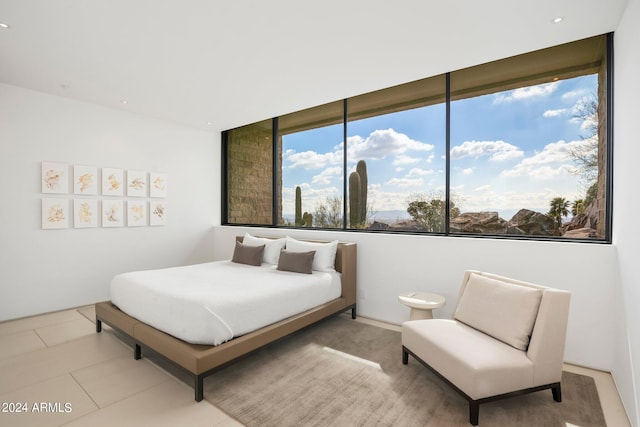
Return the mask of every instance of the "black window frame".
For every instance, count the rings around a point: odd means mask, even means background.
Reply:
[[[326,228],[318,227],[308,228],[279,224],[278,211],[279,185],[280,173],[278,159],[279,154],[276,142],[279,135],[278,117],[271,118],[272,126],[272,224],[229,223],[228,184],[229,171],[228,154],[229,133],[232,129],[221,132],[221,224],[227,226],[237,226],[267,228],[302,229],[392,234],[405,234],[456,237],[565,242],[608,244],[612,243],[613,193],[613,132],[614,110],[613,106],[614,88],[614,68],[613,33],[606,33],[606,73],[605,77],[606,93],[605,105],[606,117],[606,154],[605,163],[606,171],[605,194],[605,232],[603,238],[570,238],[557,236],[463,233],[450,231],[450,197],[451,119],[450,115],[451,93],[451,72],[444,73],[446,80],[445,97],[445,144],[446,148],[445,169],[445,232],[378,230],[348,228],[348,205],[347,190],[348,186],[347,163],[348,108],[349,98],[343,99],[343,149],[343,217],[342,228]]]

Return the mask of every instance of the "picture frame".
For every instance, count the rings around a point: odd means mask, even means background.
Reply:
[[[98,191],[98,171],[97,167],[92,166],[74,165],[73,170],[73,176],[74,194],[91,195],[97,195]]]
[[[155,198],[165,198],[167,194],[167,174],[158,172],[150,172],[149,177],[150,197]]]
[[[123,196],[125,184],[124,179],[124,173],[123,169],[113,168],[102,168],[102,195],[107,196]]]
[[[65,229],[69,227],[69,199],[63,198],[43,198],[41,207],[42,213],[41,217],[42,221],[42,229]]]
[[[102,228],[119,227],[123,227],[125,214],[124,207],[124,201],[115,199],[102,199]]]
[[[97,199],[81,199],[73,199],[74,210],[73,214],[74,218],[74,228],[93,228],[97,227],[99,214],[98,207],[98,203]]]
[[[147,193],[147,176],[146,172],[142,171],[134,170],[127,170],[127,196],[134,197],[146,197]]]
[[[138,227],[147,225],[147,204],[146,200],[144,201],[132,200],[127,200],[127,226],[132,227]]]
[[[47,162],[41,162],[41,192],[47,194],[67,194],[69,191],[69,179],[68,172],[69,168],[68,164],[63,163]]]
[[[166,201],[162,200],[151,200],[149,206],[150,215],[149,213],[150,223],[151,226],[162,226],[166,225],[167,206]]]

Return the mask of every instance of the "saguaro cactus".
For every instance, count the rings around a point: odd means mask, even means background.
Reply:
[[[357,164],[356,171],[351,173],[349,177],[349,212],[350,228],[356,228],[364,226],[366,222],[367,204],[367,192],[368,180],[365,160],[360,160]]]
[[[306,227],[312,227],[313,221],[313,216],[311,213],[305,212],[304,213],[302,217],[302,225],[304,225]]]
[[[302,226],[303,224],[302,212],[301,203],[301,188],[298,186],[296,186],[295,199],[295,215],[294,224],[297,226]]]
[[[368,182],[366,162],[364,160],[360,160],[357,164],[356,169],[357,172],[360,177],[360,191],[359,214],[360,224],[364,225],[366,221],[367,205]]]
[[[359,210],[360,193],[361,183],[359,174],[356,172],[352,172],[349,177],[349,226],[352,228],[356,228],[359,223]]]

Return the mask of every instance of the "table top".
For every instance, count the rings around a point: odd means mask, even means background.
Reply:
[[[441,307],[446,304],[446,300],[443,296],[436,294],[432,293],[415,291],[416,292],[407,292],[399,295],[398,300],[402,303],[410,307],[417,308],[429,309]]]

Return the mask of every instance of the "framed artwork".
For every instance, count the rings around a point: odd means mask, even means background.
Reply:
[[[166,197],[167,191],[167,174],[165,173],[151,172],[149,177],[150,189],[150,197],[162,198]]]
[[[97,227],[97,219],[99,214],[98,207],[98,203],[96,199],[74,199],[74,228],[88,228]]]
[[[108,196],[124,196],[124,173],[122,169],[110,168],[102,168],[102,194]]]
[[[166,225],[166,212],[167,214],[166,206],[166,202],[163,200],[159,200],[155,201],[150,201],[150,226],[157,226]]]
[[[122,227],[124,224],[124,200],[114,200],[110,199],[108,200],[102,200],[102,227]]]
[[[134,197],[145,197],[146,195],[147,184],[146,177],[146,172],[133,170],[129,170],[127,173],[127,195]]]
[[[74,183],[74,194],[97,195],[98,185],[97,167],[75,165],[73,169]]]
[[[49,198],[42,198],[42,229],[64,229],[69,227],[69,199]]]
[[[42,162],[41,169],[41,189],[42,193],[67,194],[69,190],[68,187],[69,180],[68,173],[68,164],[48,162]]]
[[[147,224],[147,201],[142,201],[128,200],[127,203],[127,224],[129,227],[146,226]]]

